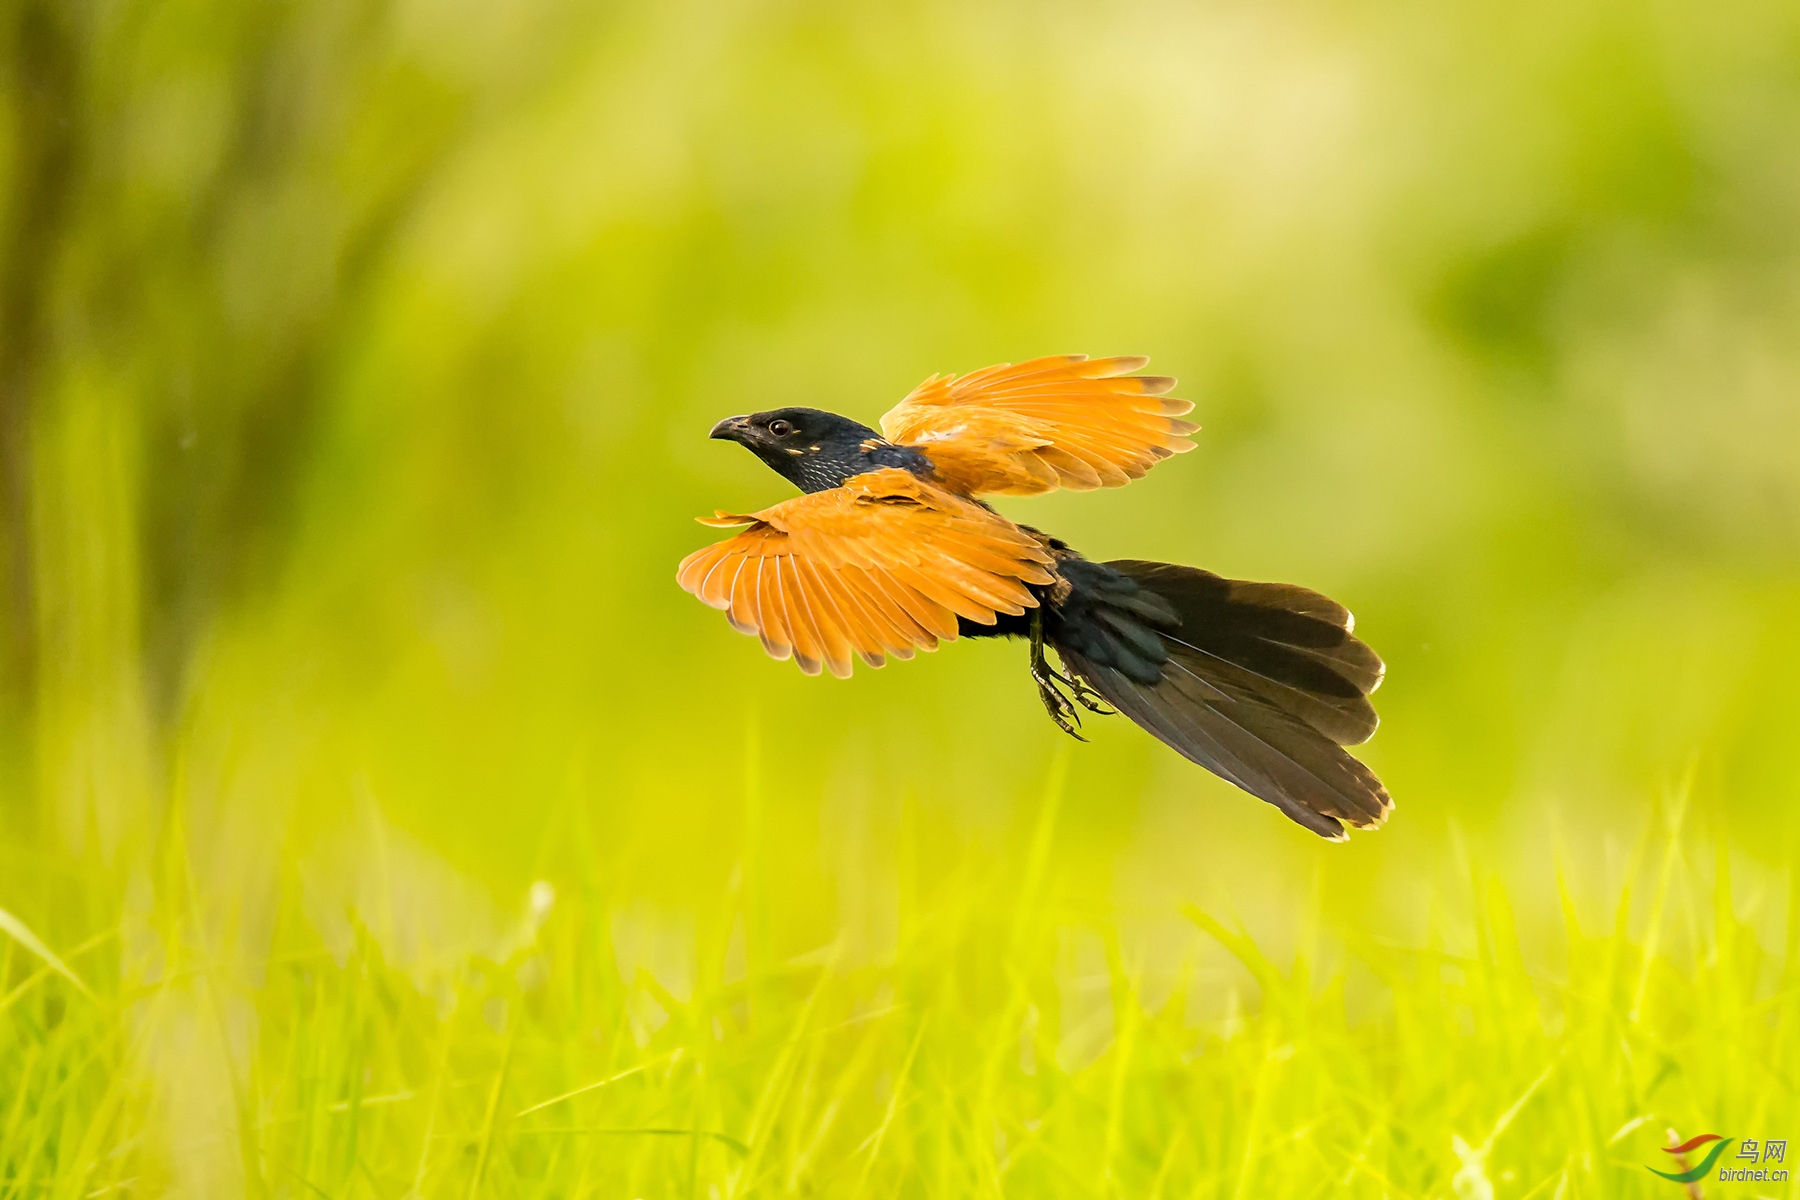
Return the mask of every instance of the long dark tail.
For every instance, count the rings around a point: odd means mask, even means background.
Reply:
[[[1344,839],[1343,825],[1370,829],[1383,821],[1394,805],[1373,772],[1341,748],[1367,741],[1379,722],[1368,696],[1382,681],[1384,667],[1376,653],[1352,635],[1352,614],[1329,598],[1299,586],[1232,581],[1198,569],[1145,561],[1063,564],[1075,587],[1045,635],[1069,669],[1122,713],[1187,758],[1281,809],[1292,819],[1325,838]]]

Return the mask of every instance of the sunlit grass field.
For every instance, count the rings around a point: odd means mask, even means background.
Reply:
[[[673,924],[646,912],[617,886],[615,855],[583,820],[579,779],[547,835],[540,879],[471,954],[464,940],[410,942],[406,856],[370,831],[383,867],[357,909],[310,912],[305,875],[289,862],[272,894],[271,937],[253,972],[232,967],[217,942],[240,932],[241,913],[207,911],[179,813],[162,833],[151,887],[119,924],[56,957],[38,942],[12,942],[0,1061],[12,1083],[0,1134],[7,1195],[162,1194],[182,1184],[202,1192],[263,1195],[1663,1196],[1675,1188],[1645,1171],[1668,1129],[1782,1131],[1795,1110],[1800,1003],[1795,947],[1765,948],[1736,900],[1721,845],[1694,826],[1680,796],[1629,853],[1612,909],[1584,919],[1575,893],[1595,867],[1559,854],[1555,952],[1541,959],[1525,946],[1507,890],[1455,840],[1406,945],[1369,928],[1350,889],[1321,861],[1290,946],[1272,953],[1230,915],[1188,905],[1158,939],[1143,938],[1145,917],[1085,902],[1055,868],[1070,803],[1064,757],[1021,804],[1021,826],[998,847],[938,847],[915,809],[869,863],[896,889],[890,924],[871,936],[851,926],[802,954],[778,953],[768,923],[793,889],[775,874],[754,764],[738,798],[748,836],[735,868]],[[1752,891],[1750,918],[1795,898]]]
[[[52,1197],[1370,1197],[1449,1200],[1683,1197],[1662,1146],[1706,1132],[1767,1142],[1800,1134],[1800,402],[1800,6],[1769,0],[1682,7],[1614,0],[1060,4],[375,0],[15,0],[0,21],[0,1200]],[[1144,557],[1317,588],[1343,601],[1390,668],[1366,756],[1398,801],[1386,828],[1327,845],[1113,717],[1075,744],[1044,719],[1019,645],[963,643],[845,681],[802,678],[675,587],[674,564],[712,535],[691,517],[776,503],[787,485],[706,430],[725,415],[805,403],[871,421],[927,375],[1059,352],[1148,355],[1196,405],[1198,448],[1123,489],[1001,502],[1095,558]],[[1710,1180],[1705,1197],[1800,1196],[1800,1185]]]

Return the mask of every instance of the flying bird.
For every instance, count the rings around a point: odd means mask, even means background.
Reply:
[[[710,434],[742,445],[805,493],[758,512],[700,518],[702,524],[743,530],[684,558],[677,581],[779,660],[791,658],[807,673],[849,677],[855,657],[874,667],[965,636],[1027,639],[1031,674],[1052,721],[1079,739],[1080,712],[1121,713],[1176,751],[1330,840],[1380,825],[1393,805],[1378,777],[1342,747],[1366,742],[1379,723],[1368,697],[1384,678],[1381,658],[1354,636],[1351,612],[1321,594],[1295,585],[1245,582],[1184,566],[1140,560],[1091,561],[1053,536],[1001,516],[981,497],[1122,486],[1170,456],[1193,449],[1192,403],[1171,397],[1173,378],[1139,374],[1147,358],[1073,355],[1002,364],[957,377],[933,375],[881,418],[881,431],[829,412],[795,406],[725,419]]]

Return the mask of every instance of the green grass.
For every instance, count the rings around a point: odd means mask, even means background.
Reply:
[[[1002,854],[937,853],[915,820],[888,850],[896,870],[893,941],[883,953],[862,953],[848,936],[793,957],[772,958],[759,915],[774,888],[752,832],[736,871],[671,943],[686,972],[623,967],[645,918],[609,881],[606,851],[569,828],[569,862],[593,864],[528,897],[485,955],[461,943],[412,948],[394,962],[396,892],[325,921],[310,913],[302,874],[285,867],[262,954],[227,951],[246,914],[199,908],[179,815],[163,830],[153,886],[107,908],[96,891],[76,895],[97,930],[61,952],[21,939],[20,916],[73,929],[75,913],[41,911],[62,889],[50,875],[35,897],[10,888],[0,1003],[0,1195],[506,1196],[1673,1197],[1677,1189],[1645,1172],[1667,1130],[1782,1137],[1799,1108],[1800,956],[1761,944],[1733,905],[1728,857],[1683,826],[1680,803],[1633,854],[1610,922],[1582,921],[1573,893],[1584,866],[1562,861],[1560,946],[1523,945],[1505,889],[1465,856],[1443,876],[1416,944],[1396,944],[1348,913],[1315,902],[1291,957],[1272,958],[1230,922],[1189,906],[1185,938],[1157,952],[1124,919],[1067,901],[1053,852],[1065,792],[1059,768]],[[1723,1185],[1729,1194],[1800,1195],[1786,1186]]]

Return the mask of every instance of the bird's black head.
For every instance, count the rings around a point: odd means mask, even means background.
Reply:
[[[929,479],[933,469],[922,452],[888,442],[877,431],[845,417],[817,409],[792,407],[725,419],[713,427],[710,437],[737,442],[808,494],[838,487],[854,476],[885,467],[899,467]]]

